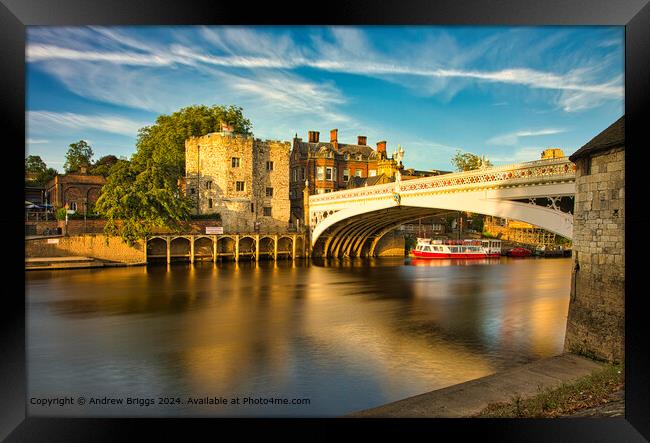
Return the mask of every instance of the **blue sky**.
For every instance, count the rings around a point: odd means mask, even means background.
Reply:
[[[568,156],[624,114],[624,28],[595,26],[569,27],[502,27],[428,26],[302,27],[139,26],[133,27],[27,27],[26,152],[41,156],[48,165],[62,171],[68,145],[83,138],[92,145],[96,159],[106,154],[129,157],[134,153],[137,129],[153,123],[156,117],[193,104],[242,105],[257,138],[291,140],[295,133],[306,140],[308,130],[318,130],[327,141],[330,129],[339,128],[339,142],[356,143],[356,135],[366,135],[370,145],[386,139],[390,153],[400,144],[406,151],[404,165],[418,169],[452,169],[450,159],[458,149],[486,156],[497,165],[538,159],[542,149],[559,146]]]

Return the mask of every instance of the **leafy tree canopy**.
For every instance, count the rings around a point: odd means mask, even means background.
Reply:
[[[25,171],[32,173],[39,173],[44,172],[47,168],[46,163],[42,160],[40,156],[34,155],[30,155],[25,158]]]
[[[233,127],[233,132],[240,134],[250,134],[251,122],[243,116],[242,108],[234,106],[229,107],[214,105],[210,107],[203,105],[194,105],[182,109],[170,115],[162,115],[157,118],[154,125],[140,129],[136,145],[137,151],[132,160],[143,168],[150,159],[158,164],[163,163],[170,166],[172,172],[179,177],[184,175],[185,167],[185,140],[193,136],[200,136],[221,130],[221,123],[226,123]]]
[[[195,106],[184,108],[170,115],[160,115],[154,124],[139,130],[136,146],[137,150],[130,161],[119,160],[112,166],[102,193],[95,206],[95,211],[107,219],[105,233],[112,235],[119,235],[131,244],[151,233],[154,228],[163,227],[179,230],[182,225],[189,221],[191,206],[190,202],[179,189],[178,182],[185,172],[185,140],[190,137],[220,131],[222,122],[232,126],[234,133],[250,134],[251,122],[243,116],[242,108],[234,106]]]
[[[93,164],[89,171],[92,175],[101,175],[105,177],[108,176],[113,165],[114,165],[118,162],[118,158],[113,155],[107,155],[102,157]]]
[[[64,166],[66,173],[78,172],[81,167],[90,167],[93,154],[91,146],[84,140],[79,141],[70,145],[65,157],[66,159]]]
[[[57,175],[57,171],[52,168],[48,168],[45,162],[41,158],[40,156],[34,155],[30,155],[25,158],[25,172],[30,174],[31,178],[28,182],[26,179],[26,183],[42,186]]]
[[[493,166],[491,162],[487,159],[483,160],[480,156],[467,152],[463,153],[458,149],[456,153],[451,160],[455,166],[457,171],[460,172],[478,169],[483,165],[487,167]]]

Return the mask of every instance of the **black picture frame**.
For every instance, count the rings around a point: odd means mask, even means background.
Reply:
[[[643,116],[650,99],[650,7],[647,0],[545,0],[466,0],[462,1],[390,0],[383,1],[357,0],[285,5],[275,2],[251,3],[197,1],[125,0],[0,0],[0,61],[2,65],[0,89],[4,152],[11,157],[5,164],[10,188],[0,220],[3,230],[5,283],[16,282],[18,289],[3,291],[0,391],[0,437],[12,441],[59,441],[118,440],[135,438],[134,430],[145,430],[147,439],[200,432],[215,438],[224,437],[229,430],[242,439],[250,439],[253,432],[267,438],[270,432],[281,430],[294,438],[319,438],[342,429],[353,437],[393,431],[408,439],[416,431],[427,432],[433,437],[461,439],[468,437],[496,439],[500,441],[643,441],[650,438],[650,403],[648,335],[643,306],[646,288],[640,278],[644,265],[642,248],[648,242],[643,236],[643,185],[640,177],[649,145]],[[11,183],[20,179],[19,158],[25,137],[25,25],[87,25],[183,24],[299,24],[520,25],[621,25],[626,27],[625,90],[626,136],[626,372],[625,418],[590,419],[512,420],[429,419],[419,420],[338,419],[334,420],[244,419],[67,419],[26,417],[25,309],[24,284],[18,280],[25,270],[14,251],[24,251],[22,220],[14,214],[22,213],[22,196]]]

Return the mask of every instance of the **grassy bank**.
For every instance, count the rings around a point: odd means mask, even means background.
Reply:
[[[617,364],[609,364],[587,376],[570,383],[564,383],[558,387],[540,391],[536,396],[526,399],[516,396],[509,402],[491,404],[474,417],[491,418],[506,418],[510,417],[527,418],[550,418],[573,413],[588,408],[596,407],[610,402],[612,394],[624,389],[624,376],[623,365]]]

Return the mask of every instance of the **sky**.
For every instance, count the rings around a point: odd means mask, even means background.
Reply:
[[[494,26],[292,26],[235,26],[29,27],[27,31],[26,155],[40,155],[47,165],[62,172],[68,145],[83,138],[94,148],[94,161],[107,154],[128,158],[134,153],[138,128],[153,124],[158,116],[192,105],[241,105],[256,138],[291,141],[295,134],[307,141],[308,130],[320,131],[322,141],[329,141],[329,130],[337,127],[339,143],[356,143],[358,135],[366,135],[371,146],[386,139],[389,154],[400,144],[406,153],[403,162],[408,168],[453,170],[451,159],[458,150],[485,156],[496,165],[538,160],[543,149],[559,146],[568,156],[624,114],[624,27],[615,26],[498,27]]]

